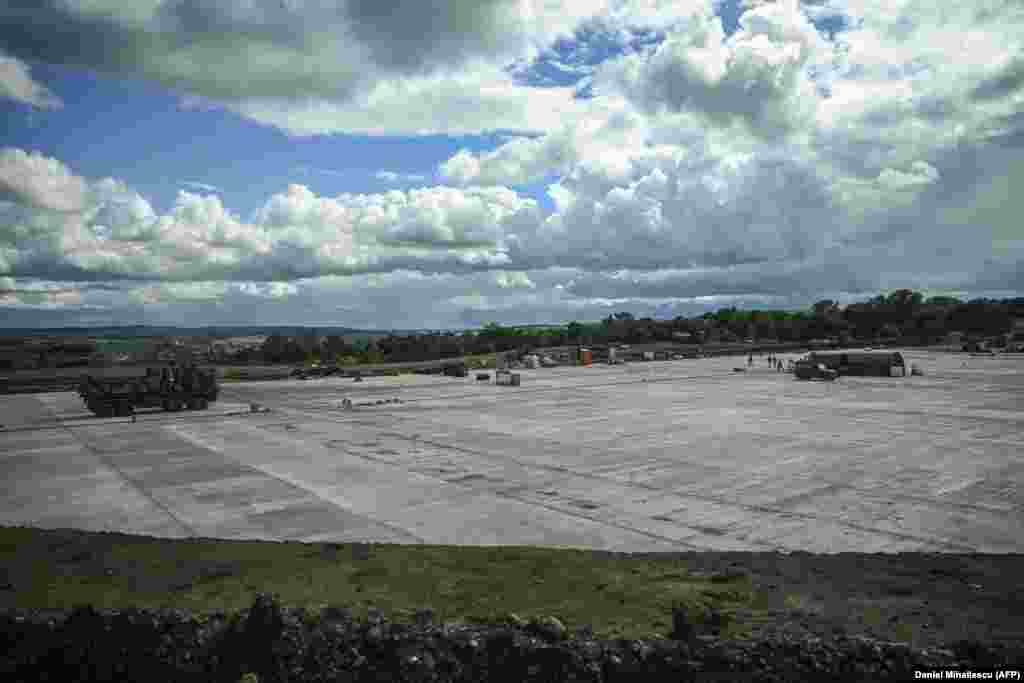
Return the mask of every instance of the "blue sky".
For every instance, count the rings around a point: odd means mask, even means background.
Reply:
[[[0,7],[0,306],[6,325],[151,321],[323,322],[390,327],[442,327],[467,321],[548,322],[601,317],[610,309],[662,315],[693,314],[718,306],[801,307],[818,298],[861,299],[888,288],[909,287],[935,293],[1020,295],[1023,238],[1008,189],[1024,166],[1020,152],[1024,70],[1014,45],[1024,20],[1012,6],[995,15],[970,6],[943,14],[908,0],[882,13],[845,0],[746,2],[608,0],[564,4],[504,0],[489,6],[457,0],[437,4],[431,17],[409,4],[382,18],[359,5],[181,0],[126,5],[110,0],[44,2]]]

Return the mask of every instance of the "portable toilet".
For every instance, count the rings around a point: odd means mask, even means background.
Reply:
[[[585,348],[580,348],[580,361],[581,365],[588,366],[592,365],[592,350]]]

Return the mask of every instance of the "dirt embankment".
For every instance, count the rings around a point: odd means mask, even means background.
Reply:
[[[431,624],[430,614],[422,614],[415,625],[392,624],[375,615],[358,624],[343,610],[329,608],[318,614],[282,609],[271,597],[259,596],[248,611],[229,619],[220,614],[201,618],[182,612],[123,611],[102,613],[86,608],[58,616],[0,614],[0,671],[10,680],[141,681],[398,681],[439,683],[443,681],[650,681],[720,680],[779,681],[825,680],[836,681],[912,680],[919,671],[1019,669],[1024,666],[1024,652],[960,641],[947,649],[923,651],[900,645],[844,637],[827,641],[811,638],[776,637],[758,640],[728,641],[694,633],[684,615],[679,616],[673,639],[653,641],[627,640],[597,641],[583,633],[571,638],[555,623],[537,622],[520,626],[460,626]]]

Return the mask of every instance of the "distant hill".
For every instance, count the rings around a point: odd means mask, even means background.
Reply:
[[[63,337],[118,338],[175,337],[203,337],[220,338],[270,335],[276,332],[285,336],[291,336],[314,330],[320,335],[334,335],[343,336],[362,335],[383,336],[387,334],[388,330],[366,330],[343,327],[305,326],[216,326],[193,328],[162,326],[65,327],[61,328],[0,328],[0,338]]]

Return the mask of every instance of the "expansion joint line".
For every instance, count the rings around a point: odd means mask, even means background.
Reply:
[[[195,530],[178,517],[167,507],[149,493],[136,481],[129,476],[109,458],[105,456],[84,439],[75,433],[73,429],[58,418],[54,410],[47,405],[47,409],[58,422],[71,436],[75,440],[102,463],[113,471],[136,491],[169,517],[193,538],[199,536]]]

